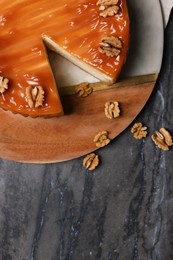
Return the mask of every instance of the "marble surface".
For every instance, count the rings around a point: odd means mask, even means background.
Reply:
[[[173,260],[173,169],[173,147],[169,152],[164,152],[154,146],[150,137],[153,132],[161,127],[166,127],[173,134],[173,119],[172,114],[173,92],[173,12],[165,34],[165,45],[162,69],[154,91],[146,106],[135,121],[141,121],[148,126],[149,135],[145,140],[136,141],[130,132],[131,126],[127,129],[107,147],[98,151],[101,159],[101,164],[92,174],[82,167],[82,158],[64,163],[41,165],[15,163],[11,161],[0,159],[0,260],[107,260]]]

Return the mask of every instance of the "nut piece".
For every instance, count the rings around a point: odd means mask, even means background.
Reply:
[[[6,78],[2,78],[4,77],[0,76],[0,92],[1,94],[5,92],[8,88],[8,86],[9,80]]]
[[[105,17],[103,18],[110,17],[111,17],[117,14],[119,10],[119,7],[117,6],[113,6],[106,8],[102,13],[101,11],[100,16]]]
[[[113,36],[107,36],[109,37],[104,37],[102,40],[98,49],[100,53],[105,54],[107,55],[105,56],[112,57],[117,57],[120,53],[122,48],[122,44],[121,40],[117,37]]]
[[[96,5],[101,6],[106,6],[104,7],[108,6],[117,5],[119,0],[99,0],[96,4]]]
[[[109,144],[110,143],[110,139],[108,137],[108,132],[106,131],[101,131],[103,132],[99,132],[95,137],[93,141],[95,142],[97,147],[100,148],[105,146]]]
[[[161,149],[165,151],[169,150],[169,147],[173,145],[173,143],[172,138],[173,138],[170,134],[165,128],[161,128],[158,133],[158,131],[157,131],[153,134],[151,138],[152,138],[153,141],[156,145],[157,146]]]
[[[83,162],[83,166],[91,171],[95,169],[99,164],[99,159],[98,155],[94,154],[96,153],[92,153],[88,155],[84,158]]]
[[[148,134],[146,130],[147,130],[147,127],[143,126],[142,123],[135,123],[131,130],[131,134],[132,133],[134,134],[134,138],[139,139],[145,138],[147,135]]]
[[[93,91],[94,90],[90,87],[88,82],[84,82],[80,84],[76,87],[76,92],[78,95],[78,96],[82,97],[86,97],[90,95]]]
[[[119,10],[119,6],[117,6],[118,2],[118,0],[99,0],[96,5],[100,6],[99,7],[99,10],[102,11],[104,11],[100,13],[100,16],[104,17],[104,18],[113,16],[117,14]]]
[[[107,118],[111,119],[119,117],[120,113],[119,103],[115,101],[116,102],[106,102],[105,105],[105,114]]]
[[[44,96],[45,92],[41,86],[28,86],[26,89],[26,96],[28,104],[30,108],[37,108],[41,106],[43,106],[44,98]]]
[[[164,128],[162,128],[159,130],[162,135],[164,136],[166,144],[169,146],[172,146],[173,144],[173,138],[169,132]]]

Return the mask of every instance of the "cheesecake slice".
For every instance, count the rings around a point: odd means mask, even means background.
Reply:
[[[60,100],[57,87],[52,72],[46,52],[45,46],[53,50],[84,70],[100,80],[110,84],[116,81],[124,63],[129,45],[129,19],[125,0],[58,0],[17,0],[13,1],[9,0],[0,0],[0,45],[1,49],[0,60],[0,105],[3,109],[29,116],[35,117],[40,116],[46,117],[63,115],[63,109]]]

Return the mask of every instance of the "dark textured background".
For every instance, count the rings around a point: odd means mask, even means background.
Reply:
[[[41,165],[15,163],[1,159],[0,164],[0,260],[7,260],[122,260],[173,260],[173,149],[167,152],[157,149],[151,140],[151,134],[161,127],[166,127],[173,135],[173,12],[165,34],[165,44],[163,64],[159,78],[154,91],[149,101],[135,122],[142,121],[149,129],[149,136],[144,140],[135,140],[130,132],[131,126],[127,129],[107,147],[98,151],[101,158],[101,164],[92,174],[82,167],[82,158],[64,163]]]

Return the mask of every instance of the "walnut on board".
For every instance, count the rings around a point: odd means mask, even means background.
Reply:
[[[110,142],[110,138],[109,140],[108,133],[109,135],[108,131],[103,131],[101,132],[100,132],[95,136],[93,141],[94,141],[97,147],[100,148],[105,146],[109,144]]]
[[[105,114],[108,119],[112,119],[116,118],[120,116],[120,113],[119,102],[115,101],[114,102],[110,101],[108,102],[106,102],[105,105]]]
[[[93,90],[93,89],[88,82],[83,82],[76,86],[76,94],[80,97],[86,97],[92,94]]]

